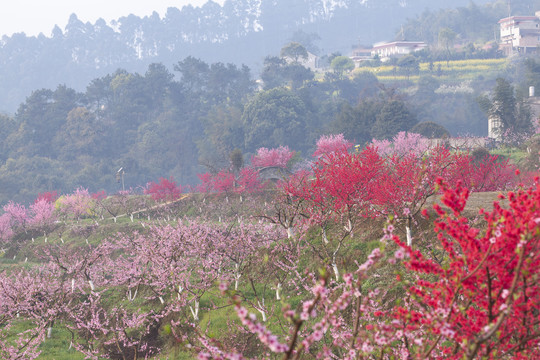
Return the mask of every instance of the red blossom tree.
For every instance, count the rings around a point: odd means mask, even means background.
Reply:
[[[234,189],[235,185],[235,177],[233,173],[225,170],[222,170],[214,176],[212,180],[212,188],[219,193],[226,193],[230,192]]]
[[[58,195],[57,191],[50,191],[52,192],[39,193],[36,199],[35,198],[35,202],[37,202],[41,200],[44,200],[48,202],[53,203],[57,200],[58,196]]]
[[[182,187],[176,184],[176,183],[172,177],[168,179],[161,177],[158,183],[154,182],[147,183],[147,187],[144,191],[145,194],[151,195],[152,199],[156,201],[173,201],[177,200],[181,197],[182,191]]]
[[[532,359],[539,356],[540,331],[537,312],[540,307],[540,286],[537,281],[540,264],[540,187],[538,183],[528,189],[507,193],[508,207],[503,207],[496,201],[492,212],[481,211],[487,224],[486,229],[473,228],[462,214],[469,194],[467,189],[458,184],[456,189],[451,189],[440,179],[438,183],[444,191],[442,202],[449,210],[444,209],[438,205],[433,206],[439,218],[435,220],[435,230],[447,257],[443,263],[436,262],[419,251],[414,251],[394,236],[394,241],[408,253],[409,257],[403,262],[410,271],[431,276],[423,277],[408,289],[412,300],[410,308],[397,307],[393,316],[402,323],[405,329],[418,329],[425,333],[423,346],[409,349],[425,359],[438,352],[451,359],[504,358]]]
[[[245,193],[250,194],[260,192],[264,186],[261,182],[259,178],[258,173],[254,168],[244,167],[240,172],[236,181],[237,186],[235,191],[239,193]]]
[[[213,188],[212,179],[212,174],[208,172],[207,172],[203,174],[197,174],[197,176],[200,180],[202,184],[198,184],[195,188],[197,192],[205,193],[209,193],[212,192]]]

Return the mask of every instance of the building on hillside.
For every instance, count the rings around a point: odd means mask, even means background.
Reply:
[[[505,55],[511,55],[517,53],[530,53],[538,51],[537,49],[540,45],[540,11],[536,11],[535,16],[512,16],[502,19],[498,22],[500,26],[500,48]]]
[[[373,47],[371,51],[372,56],[378,55],[381,60],[383,61],[387,60],[392,57],[401,57],[414,52],[422,50],[427,48],[428,46],[425,42],[419,41],[396,41],[392,42],[386,42],[376,43]]]
[[[356,67],[359,67],[363,62],[373,60],[372,54],[372,50],[373,49],[362,46],[358,46],[352,50],[352,54],[350,57],[353,61],[354,62]]]

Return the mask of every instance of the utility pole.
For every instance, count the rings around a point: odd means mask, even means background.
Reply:
[[[117,182],[120,183],[121,181],[122,185],[122,191],[125,191],[124,180],[124,176],[125,172],[122,166],[117,172],[116,177]]]

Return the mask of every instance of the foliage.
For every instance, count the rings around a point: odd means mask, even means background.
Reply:
[[[495,87],[493,90],[492,98],[480,98],[480,102],[485,112],[486,110],[489,116],[499,120],[502,125],[502,133],[509,132],[516,134],[523,133],[527,133],[532,130],[531,113],[527,106],[522,99],[517,100],[514,88],[510,82],[503,78],[497,78]]]
[[[245,130],[245,149],[252,150],[261,147],[271,148],[278,144],[303,149],[303,143],[302,139],[305,131],[308,114],[305,103],[295,94],[287,89],[277,88],[259,93],[246,104],[242,118]]]
[[[195,185],[201,164],[214,172],[229,166],[231,152],[237,148],[245,154],[254,154],[259,147],[276,148],[282,145],[309,155],[315,150],[313,144],[324,133],[342,133],[355,143],[364,145],[374,138],[389,138],[401,131],[409,131],[415,117],[420,121],[430,120],[442,125],[455,135],[463,131],[484,135],[486,118],[471,95],[485,87],[497,73],[505,71],[505,61],[496,59],[487,60],[451,61],[440,77],[428,69],[428,63],[420,63],[421,76],[428,74],[440,84],[419,82],[418,92],[411,98],[405,97],[405,91],[388,84],[385,76],[394,77],[393,66],[367,67],[355,70],[351,75],[340,79],[312,81],[314,73],[300,65],[269,58],[261,75],[268,90],[256,93],[249,67],[220,63],[207,63],[192,56],[175,63],[176,78],[165,66],[157,63],[149,64],[145,73],[132,73],[121,69],[90,81],[85,91],[80,93],[65,86],[35,91],[22,105],[14,116],[3,118],[0,172],[0,202],[3,206],[10,200],[27,203],[33,200],[36,193],[57,189],[58,193],[66,193],[81,185],[93,192],[101,189],[114,194],[120,189],[114,177],[118,168],[125,168],[125,186],[134,188],[167,173],[183,184]],[[449,83],[448,77],[464,79],[459,84]],[[519,114],[526,115],[528,109],[519,107]],[[412,75],[408,87],[417,79]],[[432,62],[436,69],[442,63]]]
[[[377,117],[372,129],[372,136],[377,139],[382,139],[392,137],[401,131],[409,131],[417,122],[416,116],[409,110],[404,102],[396,100],[391,100],[385,103],[384,103]]]
[[[285,46],[281,49],[280,56],[283,58],[287,58],[291,59],[294,63],[298,63],[299,59],[303,59],[304,60],[308,58],[308,53],[305,47],[300,44],[296,42],[291,42]]]
[[[412,133],[416,133],[421,135],[429,139],[438,138],[446,138],[450,137],[450,133],[442,126],[433,122],[428,121],[424,122],[421,122],[415,125],[411,130]]]
[[[354,69],[355,66],[354,63],[349,57],[345,56],[336,56],[331,62],[330,66],[333,71],[337,74],[338,78],[342,78],[344,73],[349,72]]]

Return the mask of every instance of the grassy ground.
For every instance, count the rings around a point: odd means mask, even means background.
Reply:
[[[445,61],[440,61],[432,63],[420,63],[419,73],[408,77],[400,73],[399,67],[391,65],[382,65],[378,67],[372,67],[366,66],[357,68],[353,71],[353,75],[362,72],[369,72],[374,74],[382,82],[401,82],[408,81],[416,83],[421,76],[426,75],[431,75],[436,77],[443,83],[450,83],[454,84],[469,80],[495,78],[501,74],[505,69],[507,65],[507,59],[472,59],[470,60],[456,60],[447,62]]]

